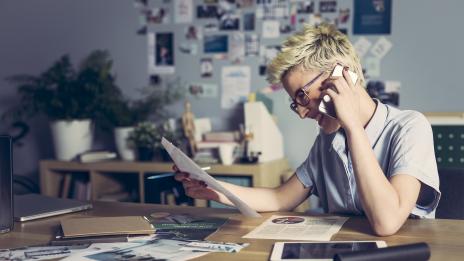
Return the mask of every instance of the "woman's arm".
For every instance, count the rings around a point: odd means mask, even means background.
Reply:
[[[420,181],[409,175],[402,175],[398,174],[388,180],[379,165],[363,128],[359,129],[347,131],[348,141],[357,185],[364,211],[370,222],[375,233],[381,236],[387,236],[396,233],[403,224],[411,212],[415,205],[418,198],[421,185]]]
[[[309,196],[310,188],[305,188],[295,174],[287,181],[287,182],[276,188],[262,188],[244,187],[224,182],[218,181],[222,186],[238,197],[252,208],[259,212],[272,211],[287,211],[295,208]],[[187,195],[194,198],[200,199],[213,200],[228,205],[232,205],[232,203],[222,194],[206,186],[203,182],[189,178],[187,173],[177,172],[175,178],[177,180],[183,183]]]

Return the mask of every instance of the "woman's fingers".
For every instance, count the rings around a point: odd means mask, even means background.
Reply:
[[[177,172],[174,177],[175,179],[176,180],[181,182],[185,179],[189,178],[189,173],[181,172]]]

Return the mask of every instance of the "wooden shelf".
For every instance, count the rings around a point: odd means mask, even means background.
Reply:
[[[40,177],[41,193],[48,196],[59,197],[68,195],[59,195],[64,191],[69,191],[69,188],[62,188],[62,185],[66,183],[65,179],[69,179],[75,175],[88,175],[88,180],[90,183],[90,200],[97,200],[104,195],[127,190],[129,187],[138,191],[139,202],[145,203],[145,179],[147,175],[151,175],[172,172],[172,163],[158,162],[136,162],[110,161],[91,163],[70,162],[51,160],[42,160],[40,163]],[[210,165],[211,169],[206,171],[213,176],[232,177],[244,177],[251,179],[251,186],[260,187],[276,187],[282,183],[284,176],[288,174],[290,168],[286,159],[279,160],[257,164],[247,164],[219,165],[221,164]],[[207,203],[199,200],[194,203],[199,206],[203,206]]]

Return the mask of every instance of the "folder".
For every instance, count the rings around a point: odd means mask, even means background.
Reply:
[[[68,238],[77,237],[102,236],[107,235],[139,235],[154,234],[155,229],[148,219],[142,216],[124,216],[120,217],[101,217],[79,218],[73,218],[60,221],[63,232],[63,235]]]

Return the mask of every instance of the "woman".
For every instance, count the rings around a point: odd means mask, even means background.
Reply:
[[[318,26],[306,26],[300,31],[291,36],[283,43],[282,50],[268,67],[268,80],[272,83],[281,82],[292,100],[291,109],[303,119],[309,118],[317,121],[321,131],[311,149],[307,158],[297,169],[294,175],[284,184],[276,188],[254,188],[242,187],[222,182],[223,186],[239,197],[257,211],[288,211],[296,207],[311,194],[318,196],[326,213],[360,215],[366,215],[374,232],[380,236],[388,236],[397,232],[409,216],[424,218],[434,218],[435,210],[440,197],[438,173],[435,159],[431,126],[423,115],[418,112],[396,109],[370,97],[364,88],[365,82],[359,60],[352,45],[346,36],[331,25],[323,24]],[[195,198],[213,200],[226,204],[231,204],[225,196],[211,189],[201,182],[189,178],[187,173],[177,172],[176,179],[182,182],[188,195]],[[333,102],[336,118],[324,114],[318,109],[322,99],[327,94]],[[332,77],[331,73],[337,63],[344,66],[342,77]],[[352,71],[359,77],[354,85],[348,70]],[[304,132],[300,137],[304,140]]]

